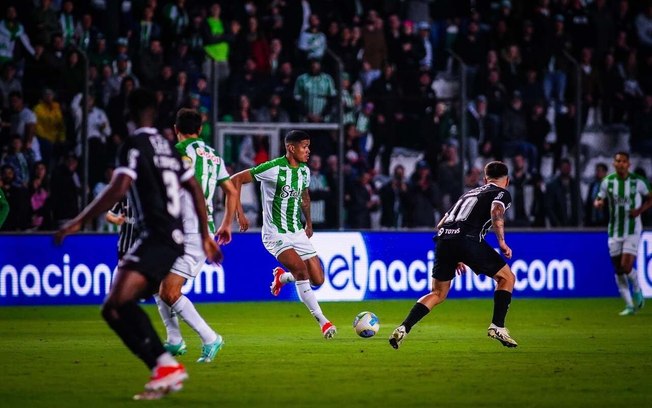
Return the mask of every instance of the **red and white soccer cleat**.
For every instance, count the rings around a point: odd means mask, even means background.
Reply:
[[[188,375],[183,365],[178,364],[173,366],[156,366],[153,374],[149,382],[145,385],[145,389],[149,391],[159,391],[164,390],[168,392],[171,391],[179,391],[182,387],[182,382],[188,378]]]
[[[286,272],[280,267],[276,267],[275,269],[274,267],[273,274],[274,278],[272,283],[270,287],[271,292],[273,296],[278,296],[282,287],[284,286],[284,283],[280,281],[281,276]]]

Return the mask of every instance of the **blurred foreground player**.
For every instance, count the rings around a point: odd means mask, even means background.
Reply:
[[[179,194],[182,187],[191,193],[201,226],[207,225],[206,208],[201,190],[193,176],[193,170],[184,165],[174,146],[152,127],[156,118],[156,98],[150,91],[139,89],[132,92],[129,97],[129,108],[138,127],[120,149],[118,166],[110,183],[104,191],[76,217],[65,224],[55,235],[55,241],[59,243],[68,235],[79,231],[84,223],[110,208],[128,192],[130,201],[134,206],[134,214],[137,220],[138,239],[119,263],[118,270],[109,293],[102,307],[102,316],[130,350],[140,358],[152,371],[151,379],[145,386],[145,391],[134,396],[135,399],[159,399],[168,393],[182,389],[182,382],[188,378],[185,368],[174,359],[164,348],[146,313],[138,305],[139,299],[146,298],[156,292],[161,281],[167,274],[175,260],[183,254],[183,237]],[[201,230],[203,250],[210,259],[214,259],[220,252],[206,227]]]

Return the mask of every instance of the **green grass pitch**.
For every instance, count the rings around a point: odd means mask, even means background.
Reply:
[[[448,300],[414,328],[399,350],[393,350],[386,340],[411,307],[414,301],[377,301],[322,304],[325,312],[339,328],[338,336],[330,342],[321,338],[319,329],[302,304],[288,302],[199,304],[198,309],[227,341],[214,363],[202,366],[194,362],[199,354],[200,342],[187,326],[182,326],[190,352],[180,358],[191,375],[182,391],[157,402],[129,400],[134,393],[140,392],[149,374],[144,365],[131,354],[102,320],[97,306],[55,307],[0,307],[0,349],[3,353],[0,374],[0,407],[81,407],[90,408],[144,405],[162,407],[424,407],[648,407],[652,405],[652,310],[644,310],[634,317],[618,317],[622,304],[619,299],[543,300],[515,298],[506,323],[520,347],[509,350],[485,335],[492,311],[492,299]],[[366,309],[378,314],[382,326],[378,335],[370,339],[358,338],[350,327],[355,314]],[[154,306],[146,306],[160,334],[164,332]]]

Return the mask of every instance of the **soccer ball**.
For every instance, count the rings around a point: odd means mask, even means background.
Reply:
[[[378,331],[380,327],[378,318],[374,313],[367,311],[363,311],[356,316],[353,323],[353,327],[355,331],[360,337],[367,338],[374,336]]]

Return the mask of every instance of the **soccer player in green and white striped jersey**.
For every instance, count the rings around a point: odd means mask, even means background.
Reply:
[[[626,308],[619,314],[622,316],[633,315],[636,310],[644,307],[644,298],[638,280],[637,273],[633,266],[637,254],[642,225],[640,215],[652,206],[652,193],[648,181],[634,173],[629,172],[630,162],[629,154],[625,152],[619,152],[615,154],[613,164],[616,171],[606,176],[601,183],[600,190],[594,204],[595,208],[602,208],[605,198],[609,200],[609,209],[610,217],[608,227],[608,243],[610,255],[615,269],[617,286],[620,294],[626,303]]]
[[[159,292],[155,297],[159,311],[167,332],[167,340],[164,346],[172,355],[186,354],[186,345],[181,334],[177,316],[181,317],[200,337],[203,345],[200,358],[196,361],[203,363],[211,362],[224,343],[222,337],[213,330],[199,314],[192,303],[181,291],[187,279],[194,279],[200,271],[206,260],[202,250],[199,232],[201,227],[198,218],[192,210],[191,196],[181,193],[180,202],[183,217],[184,239],[184,255],[176,260],[169,274],[162,280]],[[230,180],[223,161],[210,146],[206,145],[200,137],[202,118],[197,111],[190,109],[179,109],[174,128],[180,142],[175,146],[184,161],[194,167],[194,174],[203,192],[206,202],[209,233],[216,235],[218,244],[225,244],[231,241],[231,227],[238,199],[238,193]],[[226,198],[226,210],[220,226],[216,231],[213,214],[213,197],[218,184],[222,189]]]
[[[265,247],[289,272],[279,267],[274,269],[274,279],[270,288],[273,295],[277,296],[282,286],[289,282],[296,282],[296,289],[299,297],[319,323],[323,337],[330,340],[336,333],[336,328],[324,315],[312,290],[310,285],[319,286],[324,282],[324,273],[316,252],[309,239],[313,234],[309,194],[310,172],[306,164],[309,158],[310,148],[310,136],[305,132],[293,130],[285,136],[286,155],[240,172],[230,178],[239,194],[243,184],[250,183],[255,179],[261,182],[261,195],[263,210],[262,240]],[[248,221],[244,214],[240,201],[238,201],[237,214],[241,231],[248,230]],[[305,219],[305,229],[301,221],[301,212]]]

